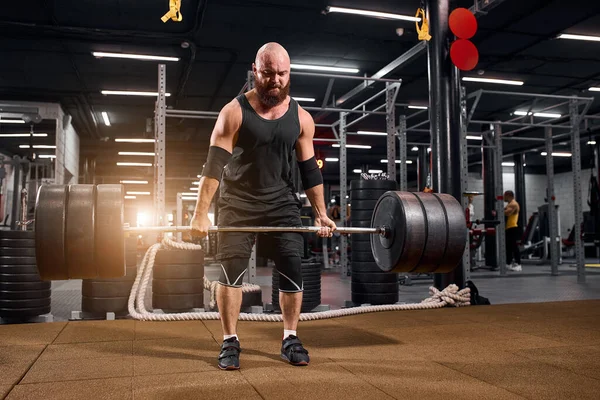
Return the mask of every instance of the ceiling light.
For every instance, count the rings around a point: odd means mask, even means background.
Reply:
[[[519,86],[524,84],[524,82],[522,81],[509,80],[499,79],[484,78],[470,77],[463,77],[462,80],[465,81],[477,82],[490,83],[504,84],[511,85],[517,85]]]
[[[482,140],[482,136],[477,136],[467,135],[466,138],[468,140]]]
[[[553,151],[552,156],[557,157],[570,157],[572,156],[571,153],[563,152],[554,152]],[[541,152],[540,154],[543,156],[547,156],[547,152]]]
[[[182,200],[192,201],[196,201],[197,199],[197,197],[187,196],[182,196]]]
[[[589,91],[600,91],[600,87],[591,87],[590,86]]]
[[[513,167],[515,166],[515,163],[513,162],[502,162],[502,166]]]
[[[296,101],[301,102],[314,102],[316,100],[315,98],[301,97],[293,97]]]
[[[120,183],[123,184],[148,184],[148,181],[146,180],[121,180]]]
[[[180,194],[183,196],[198,196],[198,193],[194,193],[184,192]],[[196,199],[198,198],[196,197],[195,197]]]
[[[307,195],[305,193],[301,193],[303,194],[300,194],[300,198],[307,198]]]
[[[339,158],[325,158],[325,161],[328,162],[338,162],[339,160]]]
[[[411,151],[417,151],[420,149],[416,146],[412,147]]]
[[[380,160],[381,163],[388,163],[388,160],[384,159]],[[412,160],[406,160],[406,164],[412,164]],[[396,165],[397,164],[401,164],[401,160],[395,160]]]
[[[46,133],[33,133],[35,134],[27,133],[3,133],[5,134],[0,134],[0,137],[10,138],[25,137],[32,137],[30,136],[37,137],[46,137],[49,135]]]
[[[109,118],[107,112],[103,111],[101,114],[103,118],[104,122],[106,126],[111,126],[111,123]]]
[[[364,135],[381,136],[386,136],[388,135],[387,132],[368,131],[358,131],[357,133],[360,135]]]
[[[538,117],[555,118],[560,118],[562,114],[552,113],[536,113],[538,112],[530,113],[532,112],[527,113],[526,111],[515,111],[514,114],[522,116],[531,115]]]
[[[115,138],[115,142],[120,142],[139,143],[155,143],[155,139],[134,138],[133,138]]]
[[[588,141],[587,144],[590,145],[596,145],[596,141],[592,140],[590,141]]]
[[[363,149],[371,149],[371,146],[369,145],[358,145],[348,144],[344,147],[348,148]],[[339,148],[340,146],[340,144],[333,144],[332,147]]]
[[[192,185],[199,185],[199,181],[194,181],[193,183],[192,181]]]
[[[121,151],[123,152],[118,152],[118,155],[129,156],[155,156],[155,153],[153,152],[133,152]]]
[[[36,149],[56,149],[56,146],[54,145],[33,145],[33,148]],[[29,145],[19,145],[19,148],[28,149],[32,147]]]
[[[413,105],[409,105],[408,108],[411,109],[417,109],[426,110],[429,108],[426,106],[421,106]]]
[[[396,14],[381,12],[356,9],[337,7],[331,7],[327,7],[327,12],[334,13],[344,13],[365,16],[387,19],[402,20],[416,22],[420,21],[422,19],[414,16]]]
[[[198,191],[200,189],[197,187],[192,187],[188,190],[194,191]]]
[[[0,117],[0,123],[11,124],[25,124],[25,121],[21,119],[1,119]]]
[[[127,199],[136,199],[136,196],[129,195],[125,195],[124,198]]]
[[[337,72],[344,73],[358,73],[360,69],[352,68],[334,67],[326,66],[308,65],[291,63],[291,69],[307,70],[318,71]]]
[[[119,166],[135,166],[150,167],[154,164],[150,163],[147,163],[131,162],[117,162],[116,165]]]
[[[431,152],[431,148],[429,147],[427,150],[427,152]]]
[[[370,169],[369,168],[368,173],[375,174],[379,173],[383,173],[383,170],[375,169]]]
[[[175,57],[158,56],[150,55],[131,54],[125,53],[120,53],[98,52],[92,52],[93,56],[97,58],[118,58],[131,59],[144,60],[167,61],[179,61],[179,58]]]
[[[55,155],[41,154],[43,155],[38,155],[38,158],[43,159],[52,159],[56,158],[56,155]]]
[[[129,195],[150,195],[150,192],[134,191],[127,191],[126,194]]]
[[[110,90],[103,90],[100,92],[104,95],[116,95],[137,96],[150,96],[155,97],[159,96],[157,92],[135,91]],[[165,96],[168,97],[170,96],[170,93],[165,93]]]
[[[596,41],[600,41],[600,36],[577,35],[575,34],[565,34],[563,33],[558,36],[559,39],[572,39],[577,40]]]
[[[354,168],[353,173],[362,173],[362,170],[360,169],[355,169]]]

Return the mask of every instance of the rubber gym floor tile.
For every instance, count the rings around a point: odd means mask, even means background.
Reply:
[[[582,329],[573,328],[567,330],[553,329],[546,331],[541,331],[537,333],[532,333],[531,335],[551,340],[558,342],[562,345],[589,346],[600,345],[600,330]]]
[[[368,313],[339,318],[338,321],[341,325],[369,329],[373,326],[400,327],[405,327],[429,325],[428,322],[418,319],[418,314],[412,311],[388,311],[384,312]]]
[[[4,399],[13,387],[12,385],[0,385],[0,399]]]
[[[126,341],[134,339],[134,320],[126,320],[106,321],[80,321],[70,322],[56,339],[53,344],[66,343],[112,341]]]
[[[523,357],[533,361],[537,361],[543,363],[566,369],[576,374],[600,380],[600,369],[598,369],[600,356],[600,346],[567,346],[563,347],[546,348],[522,350],[514,353],[515,355]]]
[[[53,361],[73,359],[106,358],[124,356],[129,356],[133,355],[133,341],[115,341],[113,342],[100,342],[78,343],[61,344],[49,345],[42,354],[39,359],[41,361]]]
[[[133,354],[137,356],[148,356],[165,357],[186,358],[196,356],[205,351],[212,351],[219,348],[219,346],[212,337],[209,339],[191,339],[179,338],[136,341],[133,344]]]
[[[213,371],[217,370],[216,356],[209,357],[207,354],[206,356],[201,356],[185,358],[166,358],[143,356],[134,356],[134,376],[155,375],[179,373],[188,373],[209,371]]]
[[[98,400],[129,400],[133,399],[132,386],[132,377],[125,378],[93,379],[88,380],[26,384],[22,384],[15,386],[5,400],[79,400],[83,399]]]
[[[175,338],[179,337],[186,338],[210,338],[211,334],[205,326],[202,321],[168,321],[163,322],[147,321],[135,321],[135,340],[146,340],[168,338]]]
[[[259,393],[263,399],[280,399],[288,397],[325,400],[330,399],[376,399],[381,400],[394,398],[345,369],[334,363],[324,363],[320,364],[313,364],[306,367],[295,367],[287,364],[285,367],[245,369],[240,370],[242,374]]]
[[[32,362],[37,359],[47,345],[23,345],[21,346],[0,346],[0,365],[3,364],[18,362]]]
[[[473,358],[466,359],[464,363],[442,363],[446,366],[493,385],[528,398],[545,399],[597,399],[600,388],[600,381],[575,374],[566,369],[516,356],[513,359],[495,363],[480,362]]]
[[[12,362],[14,363],[0,364],[0,385],[10,385],[18,383],[25,374],[29,369],[33,362]]]
[[[167,400],[172,399],[179,400],[194,399],[211,400],[262,399],[249,382],[237,371],[212,371],[214,372],[188,373],[134,377],[133,382],[135,400],[146,399],[156,399]]]
[[[399,399],[426,399],[433,398],[474,399],[478,398],[489,399],[521,399],[523,398],[507,391],[458,372],[434,362],[422,361],[404,362],[391,365],[385,365],[375,360],[363,362],[358,360],[354,362],[340,362],[340,366],[383,391]]]
[[[148,341],[138,341],[134,343],[134,376],[192,372],[213,371],[217,369],[216,356],[218,353],[218,345],[211,339],[209,340],[167,339]]]
[[[253,337],[257,338],[262,337],[275,337],[283,334],[283,322],[265,322],[243,321],[239,321],[237,327],[237,332],[240,337],[246,338]],[[214,338],[220,342],[222,341],[223,335],[221,325],[221,321],[217,320],[207,320],[203,322]]]
[[[8,325],[0,325],[0,345],[4,346],[21,345],[48,344],[55,340],[59,333],[62,331],[66,324],[66,322],[57,322],[55,323],[22,324]]]
[[[133,376],[133,356],[125,357],[99,358],[76,359],[72,359],[53,361],[44,361],[38,360],[27,373],[21,383],[51,382],[77,380],[81,380],[98,379]]]

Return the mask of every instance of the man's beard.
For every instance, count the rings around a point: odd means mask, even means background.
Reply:
[[[285,100],[289,93],[290,87],[290,80],[285,87],[281,87],[273,86],[269,84],[262,86],[259,82],[255,82],[256,84],[256,89],[260,102],[264,105],[268,107],[273,107],[281,103]],[[279,92],[277,95],[273,95],[269,94],[269,91],[275,88],[279,88]]]

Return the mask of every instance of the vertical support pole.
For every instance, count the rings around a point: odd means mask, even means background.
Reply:
[[[165,133],[166,117],[166,68],[165,64],[159,64],[158,69],[158,96],[155,114],[155,143],[154,190],[154,196],[155,224],[160,226],[164,224],[166,220],[165,215],[165,173],[166,137]]]
[[[407,191],[407,154],[406,119],[406,115],[400,115],[399,119],[398,138],[400,166],[399,170],[400,176],[399,180],[400,186],[400,191]]]
[[[494,124],[493,128],[494,134],[495,154],[494,158],[495,164],[495,175],[496,181],[495,185],[496,199],[496,206],[497,218],[500,222],[497,226],[496,236],[497,248],[497,258],[500,269],[500,275],[504,277],[507,273],[506,262],[506,241],[505,232],[504,203],[503,172],[502,162],[503,156],[502,135],[501,124]]]
[[[461,86],[460,91],[460,112],[461,128],[460,143],[461,157],[460,161],[461,181],[461,186],[463,190],[468,188],[468,151],[466,135],[468,131],[467,112],[466,89]],[[465,233],[466,239],[465,249],[462,260],[463,272],[466,281],[470,280],[471,264],[471,253],[468,229]],[[464,196],[461,197],[463,209],[468,209],[468,198]]]
[[[579,104],[577,100],[572,99],[570,102],[570,120],[572,128],[572,138],[571,142],[572,150],[572,165],[574,198],[575,246],[575,253],[577,273],[577,283],[585,283],[586,279],[584,249],[581,234],[581,227],[583,220],[582,191],[581,174],[581,159],[580,136],[580,125]]]
[[[427,180],[429,172],[429,159],[427,150],[427,146],[419,146],[418,149],[418,190],[423,191],[427,185]]]
[[[18,155],[13,158],[13,188],[11,209],[10,222],[11,220],[10,227],[11,230],[16,230],[19,217],[20,191],[20,187],[21,179],[20,177],[22,165],[21,164],[21,159]]]
[[[395,113],[395,101],[397,90],[397,86],[387,82],[386,85],[386,121],[387,143],[387,172],[389,179],[397,182],[396,177],[396,141],[395,136],[396,136]]]
[[[254,75],[252,71],[251,70],[247,72],[247,89],[248,91],[254,89],[255,85],[254,80]]]
[[[347,112],[341,112],[339,121],[340,155],[339,159],[340,169],[340,190],[341,226],[346,226],[347,210],[347,199],[346,197],[348,192],[347,185],[347,149],[346,145],[347,139],[347,129],[346,124],[347,116]],[[342,277],[348,276],[348,264],[347,241],[347,235],[340,235],[340,255],[341,273]]]
[[[176,203],[176,225],[178,226],[182,226],[183,224],[183,204],[182,193],[178,192],[177,194]],[[177,241],[181,242],[182,240],[182,232],[177,232],[176,236],[177,240]]]
[[[520,209],[518,224],[523,230],[527,225],[526,191],[525,187],[526,187],[524,167],[525,161],[525,153],[521,153],[519,154],[515,154],[513,159],[515,165],[514,169],[515,191],[515,197],[517,202],[519,203]]]
[[[256,240],[253,246],[251,256],[249,260],[248,269],[248,282],[251,284],[256,284],[257,282],[256,266],[257,258],[257,242]]]
[[[550,245],[551,274],[555,276],[558,275],[558,246],[557,238],[558,234],[557,223],[557,212],[555,204],[554,175],[554,161],[552,155],[553,150],[552,137],[552,127],[545,127],[545,146],[547,154],[546,159],[547,189],[549,227]]]

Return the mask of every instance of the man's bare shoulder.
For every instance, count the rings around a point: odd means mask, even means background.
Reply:
[[[314,121],[312,115],[298,104],[298,115],[301,125],[303,128],[311,126],[311,125],[314,126]]]

